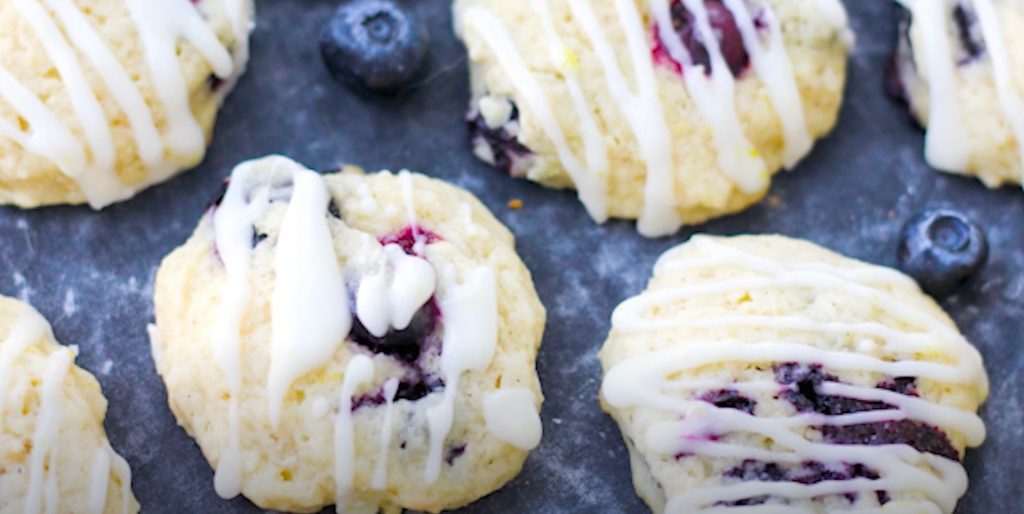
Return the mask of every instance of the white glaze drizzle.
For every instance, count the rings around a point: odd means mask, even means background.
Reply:
[[[340,514],[346,512],[354,480],[354,472],[353,465],[355,457],[354,432],[352,413],[352,400],[358,388],[372,379],[374,374],[374,364],[369,358],[363,355],[356,355],[348,363],[341,388],[339,405],[334,424],[334,453],[336,510]]]
[[[575,20],[587,36],[603,68],[608,89],[635,136],[647,169],[643,212],[637,225],[642,234],[651,237],[673,233],[681,224],[676,208],[671,137],[663,112],[655,74],[640,13],[631,1],[615,0],[619,21],[625,35],[636,81],[636,93],[632,91],[610,43],[588,0],[568,0]],[[577,57],[558,35],[549,3],[542,0],[530,0],[545,34],[548,54],[570,96],[582,135],[585,163],[573,152],[545,93],[521,55],[502,21],[484,7],[472,5],[462,13],[462,24],[478,33],[485,45],[489,47],[524,103],[555,147],[560,162],[577,187],[581,199],[591,216],[600,223],[607,219],[607,186],[608,160],[605,140],[576,76]],[[766,165],[744,133],[736,111],[734,99],[735,81],[726,65],[702,0],[683,0],[693,14],[712,61],[711,79],[706,78],[702,67],[694,66],[690,55],[674,33],[667,2],[650,0],[648,5],[669,55],[682,67],[685,84],[703,118],[710,126],[720,168],[743,192],[753,193],[766,187],[768,176]],[[804,118],[802,102],[777,21],[766,6],[770,31],[768,44],[762,44],[745,3],[739,0],[729,0],[725,4],[737,21],[756,72],[764,82],[784,131],[784,165],[790,169],[808,153],[812,143]],[[820,9],[837,29],[845,29],[846,11],[836,0],[819,0]]]
[[[403,330],[407,328],[416,312],[430,299],[436,289],[436,274],[432,265],[424,259],[406,254],[400,246],[390,243],[383,248],[380,269],[362,279],[358,287],[356,298],[356,308],[358,318],[373,336],[382,337],[392,328]]]
[[[102,514],[106,511],[110,482],[111,473],[120,480],[121,490],[121,504],[119,510],[122,514],[126,514],[131,511],[132,496],[131,489],[131,472],[128,463],[112,449],[108,441],[104,441],[104,447],[95,450],[91,473],[91,477],[88,510],[89,514]]]
[[[810,152],[813,142],[808,130],[804,115],[803,106],[792,65],[787,54],[779,22],[771,8],[763,9],[762,14],[768,33],[768,44],[762,44],[760,36],[744,0],[725,0],[724,4],[732,14],[739,29],[753,68],[764,84],[782,126],[784,137],[783,163],[786,168],[791,169]],[[845,13],[840,5],[840,12]]]
[[[442,275],[444,287],[439,296],[441,310],[444,314],[444,332],[440,368],[445,387],[440,402],[430,407],[427,413],[429,432],[429,450],[424,477],[426,483],[434,483],[439,477],[444,443],[452,427],[455,401],[461,376],[468,371],[481,371],[487,368],[491,361],[497,344],[497,290],[495,273],[490,267],[481,266],[470,270],[462,283],[457,283],[451,271]]]
[[[272,335],[270,367],[267,381],[268,409],[271,424],[276,427],[279,422],[283,400],[295,380],[330,360],[350,330],[352,318],[348,310],[348,293],[333,246],[333,240],[327,218],[329,195],[322,178],[316,172],[301,170],[293,172],[293,193],[280,228],[275,255],[275,275],[272,302]]]
[[[568,0],[571,10],[590,42],[603,68],[607,87],[630,128],[640,148],[640,154],[646,165],[643,211],[638,221],[638,231],[645,236],[654,237],[674,233],[681,225],[681,218],[676,210],[675,179],[670,133],[659,94],[657,80],[646,35],[639,11],[633,0],[618,0],[614,1],[633,66],[637,90],[635,94],[620,69],[616,53],[607,37],[601,22],[593,11],[589,0]]]
[[[490,433],[497,438],[525,451],[530,451],[538,446],[542,437],[542,425],[537,408],[535,396],[531,390],[521,387],[503,388],[489,394],[484,400],[484,414],[486,425]]]
[[[977,350],[935,315],[902,303],[884,290],[917,289],[905,276],[877,266],[849,268],[818,263],[782,262],[745,252],[725,242],[697,235],[688,246],[666,252],[655,268],[655,277],[667,272],[694,272],[726,266],[754,272],[755,276],[655,290],[624,302],[613,315],[613,332],[622,334],[700,328],[744,327],[799,330],[826,335],[854,334],[883,341],[889,354],[883,358],[846,351],[826,350],[791,340],[693,340],[684,345],[631,358],[609,369],[602,388],[606,401],[618,408],[643,407],[671,413],[678,420],[655,423],[645,435],[648,446],[665,455],[688,453],[718,458],[793,463],[815,460],[826,464],[861,463],[876,471],[880,478],[822,482],[812,485],[750,481],[686,491],[669,499],[666,513],[741,512],[711,505],[721,502],[766,495],[790,498],[811,498],[823,495],[880,490],[921,492],[938,512],[950,513],[966,488],[967,478],[960,463],[918,451],[908,445],[830,445],[805,439],[800,429],[813,426],[854,424],[906,419],[924,422],[963,436],[968,446],[978,446],[985,438],[985,426],[975,413],[884,390],[826,381],[819,387],[819,393],[890,404],[888,409],[833,416],[805,413],[781,418],[756,417],[739,410],[719,408],[680,392],[730,388],[739,392],[784,391],[789,386],[763,381],[732,383],[714,379],[668,378],[713,363],[797,362],[823,365],[826,369],[873,372],[891,376],[910,376],[972,386],[987,395],[987,379]],[[673,299],[695,300],[707,295],[719,296],[795,287],[817,290],[839,290],[865,300],[899,321],[901,328],[874,323],[825,322],[801,316],[728,316],[712,319],[694,319],[679,315],[669,320],[656,321],[643,315]],[[780,450],[767,450],[687,435],[742,433],[758,434],[771,439]],[[940,363],[919,360],[921,354],[941,355]],[[931,468],[939,477],[919,468],[920,464]]]
[[[14,362],[25,350],[47,334],[50,329],[48,323],[37,313],[31,309],[25,309],[19,320],[15,324],[0,348],[0,432],[2,432],[4,424],[4,414],[6,406],[7,389],[11,380]]]
[[[744,132],[735,107],[735,81],[721,52],[720,45],[712,27],[703,0],[683,0],[686,9],[692,13],[697,25],[697,29],[711,60],[710,80],[706,76],[704,67],[695,65],[690,54],[674,31],[667,1],[649,0],[648,4],[655,19],[660,39],[673,60],[682,67],[684,80],[691,97],[702,116],[712,126],[712,135],[719,167],[742,190],[750,194],[766,187],[768,177],[766,165]]]
[[[111,456],[106,448],[99,448],[94,453],[93,461],[90,471],[90,482],[88,506],[88,512],[91,514],[103,514],[106,507],[109,484],[109,478],[111,463]]]
[[[39,411],[34,434],[32,438],[32,449],[28,459],[28,484],[23,513],[28,514],[45,513],[49,514],[58,512],[60,500],[57,480],[59,461],[59,433],[63,415],[63,383],[73,361],[73,352],[67,348],[61,348],[47,357],[46,370],[41,385]]]
[[[379,490],[384,489],[387,484],[387,464],[389,445],[392,432],[392,420],[394,401],[399,384],[399,380],[395,378],[391,378],[385,384],[383,389],[385,401],[386,401],[384,422],[380,434],[378,456],[375,467],[372,483],[373,488]]]
[[[929,118],[926,136],[925,151],[928,162],[936,168],[952,172],[962,172],[966,167],[970,151],[957,97],[958,83],[955,71],[955,56],[949,32],[949,3],[945,0],[900,0],[912,13],[915,25],[919,26],[925,60],[919,64],[923,69],[929,88]]]
[[[224,265],[227,278],[222,294],[219,314],[212,330],[213,358],[225,377],[229,396],[228,419],[228,441],[222,446],[215,473],[215,488],[218,495],[226,499],[236,497],[241,491],[243,476],[239,435],[240,425],[239,398],[242,386],[240,329],[250,298],[249,272],[252,252],[251,243],[254,224],[261,218],[270,202],[270,182],[259,188],[255,182],[258,178],[257,161],[240,164],[232,173],[229,185],[221,202],[213,216],[216,249]],[[292,161],[273,156],[268,164],[290,176],[297,166]]]
[[[131,77],[90,23],[83,11],[70,0],[17,0],[14,7],[27,21],[57,69],[71,101],[75,117],[82,130],[84,141],[79,140],[68,125],[10,72],[0,65],[0,96],[9,103],[28,124],[28,132],[0,119],[0,135],[10,138],[31,153],[53,161],[63,173],[74,180],[92,207],[98,209],[127,198],[142,188],[167,179],[180,167],[164,153],[165,145],[180,158],[192,159],[204,152],[205,136],[192,114],[176,51],[178,40],[186,39],[210,63],[219,78],[228,79],[241,73],[247,58],[247,31],[251,28],[243,19],[249,16],[247,0],[232,0],[230,21],[236,32],[236,50],[234,60],[189,0],[150,2],[143,0],[125,0],[143,44],[146,62],[168,121],[167,134],[160,135],[154,123],[154,116]],[[79,54],[87,59],[129,121],[139,155],[149,174],[140,184],[122,184],[116,172],[116,154],[109,121],[87,79],[79,59]]]
[[[999,15],[992,0],[973,0],[979,23],[981,24],[983,37],[985,41],[987,53],[991,62],[999,101],[1005,118],[1014,134],[1021,160],[1022,173],[1024,173],[1024,102],[1019,93],[1016,74],[1020,70],[1015,70],[1011,64],[1009,52],[1000,22]]]

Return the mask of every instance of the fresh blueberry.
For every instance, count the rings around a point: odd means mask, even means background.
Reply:
[[[425,26],[417,22],[406,10],[393,0],[351,0],[339,8],[320,37],[320,48],[323,59],[330,72],[342,82],[382,93],[395,93],[414,79],[423,67],[428,47],[428,36]]]
[[[898,259],[900,268],[915,279],[925,291],[936,297],[948,296],[966,279],[977,271],[987,259],[988,247],[985,235],[979,226],[958,212],[949,210],[936,210],[923,213],[910,220],[904,228],[898,250]]]
[[[731,12],[720,0],[704,0],[709,22],[717,40],[723,57],[733,76],[739,77],[749,65],[749,57],[739,29]],[[671,18],[674,30],[689,53],[694,64],[704,66],[705,73],[710,74],[712,70],[711,60],[697,25],[696,17],[686,8],[681,0],[674,0],[670,7]],[[665,51],[659,35],[655,49],[656,53]]]

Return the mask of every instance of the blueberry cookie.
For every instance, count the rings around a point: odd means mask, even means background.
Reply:
[[[990,188],[1009,183],[1021,184],[1024,171],[1024,63],[1024,4],[1015,0],[900,0],[905,9],[889,82],[891,93],[908,102],[911,113],[920,124],[927,127],[925,151],[928,164],[941,171],[976,176]]]
[[[138,192],[202,161],[218,109],[246,64],[252,19],[252,0],[8,0],[0,2],[0,123],[0,203],[28,208],[46,205],[87,203],[97,209],[129,198]]]
[[[208,212],[190,240],[166,259],[158,271],[153,355],[168,390],[170,407],[216,469],[214,481],[218,494],[227,499],[241,493],[262,508],[309,513],[331,504],[348,513],[395,513],[404,508],[434,512],[462,506],[501,487],[518,473],[529,451],[539,443],[542,428],[538,413],[542,397],[534,365],[546,317],[528,272],[516,254],[512,235],[468,192],[411,172],[366,174],[353,169],[321,176],[283,157],[270,157],[236,167],[223,198]]]
[[[55,340],[48,322],[31,306],[0,295],[0,512],[33,514],[50,513],[132,514],[140,510],[131,490],[131,473],[128,465],[110,446],[103,425],[107,406],[99,385],[92,375],[74,365],[77,348],[61,346]]]
[[[695,513],[952,513],[969,482],[961,461],[966,447],[977,447],[985,438],[985,425],[975,413],[989,392],[981,357],[941,309],[908,278],[898,272],[845,258],[809,243],[777,236],[697,237],[661,256],[646,292],[623,303],[614,311],[611,334],[600,354],[605,373],[601,394],[603,408],[618,422],[630,454],[635,488],[655,513]]]
[[[671,234],[680,227],[744,209],[766,195],[771,176],[781,167],[792,168],[810,151],[814,139],[827,133],[835,123],[845,81],[846,59],[852,40],[843,6],[838,0],[522,0],[455,0],[456,28],[469,49],[473,96],[468,117],[475,154],[501,170],[554,188],[573,187],[592,218],[601,223],[610,217],[637,219],[639,232],[650,237]]]

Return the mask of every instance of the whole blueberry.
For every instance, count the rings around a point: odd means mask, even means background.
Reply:
[[[343,83],[382,93],[394,93],[412,81],[422,69],[428,46],[428,35],[424,25],[416,22],[408,12],[393,0],[350,0],[338,9],[321,36],[320,43],[321,54],[329,71]]]
[[[948,296],[967,278],[978,270],[987,259],[988,247],[985,235],[980,227],[962,214],[952,210],[936,210],[922,213],[909,221],[904,228],[898,250],[899,267],[915,279],[925,291],[936,297]]]

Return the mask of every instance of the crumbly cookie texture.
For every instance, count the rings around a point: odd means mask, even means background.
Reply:
[[[988,394],[988,380],[979,354],[942,310],[907,277],[898,272],[848,259],[807,242],[776,236],[696,237],[661,257],[646,292],[621,304],[613,315],[610,335],[599,355],[605,372],[601,393],[601,405],[618,423],[628,448],[637,492],[656,513],[742,512],[833,513],[837,512],[952,513],[969,482],[960,461],[966,448],[982,444],[986,428],[975,412]]]
[[[814,140],[828,133],[835,124],[845,82],[846,59],[852,41],[843,4],[832,0],[671,0],[607,2],[588,0],[455,0],[456,29],[468,48],[473,92],[468,119],[476,155],[501,170],[556,188],[575,187],[590,215],[598,222],[611,218],[637,219],[639,232],[648,236],[667,235],[681,227],[745,209],[765,196],[772,175],[783,167],[792,168],[810,151]]]
[[[1011,0],[920,1],[909,0],[900,2],[905,7],[889,81],[891,93],[907,102],[914,118],[927,129],[925,153],[929,164],[941,171],[974,176],[991,188],[1007,184],[1021,184],[1024,173],[1024,78],[1024,16],[1024,4]]]
[[[246,65],[253,12],[250,0],[169,0],[158,2],[143,0],[31,0],[0,2],[0,116],[0,203],[29,208],[47,205],[88,203],[96,209],[127,199],[143,189],[198,164],[204,156],[219,107]]]
[[[135,514],[140,509],[130,489],[131,475],[128,465],[110,446],[103,425],[107,403],[94,376],[74,365],[77,348],[58,345],[46,320],[30,306],[17,300],[0,296],[0,471],[0,513],[85,512],[107,514]]]
[[[224,198],[206,214],[189,241],[166,258],[158,271],[153,353],[177,419],[196,440],[215,469],[217,492],[225,498],[241,493],[263,509],[312,513],[334,503],[347,512],[396,513],[404,508],[434,512],[463,506],[497,489],[517,475],[531,449],[539,443],[541,391],[534,364],[546,318],[529,273],[515,252],[513,236],[468,192],[412,172],[366,174],[356,168],[320,176],[283,157],[271,157],[236,167]]]

